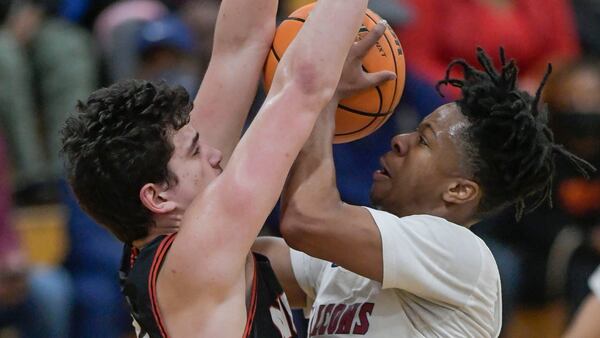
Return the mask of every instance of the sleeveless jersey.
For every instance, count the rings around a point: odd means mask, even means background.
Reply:
[[[176,235],[176,234],[158,237],[140,251],[125,244],[120,273],[121,289],[129,305],[137,338],[169,337],[159,311],[156,298],[156,285],[159,273],[167,253]],[[267,258],[259,254],[253,253],[255,263],[251,294],[246,325],[242,338],[296,338],[297,336],[293,323],[289,304]]]

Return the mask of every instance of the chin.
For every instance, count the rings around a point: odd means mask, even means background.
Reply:
[[[377,209],[382,209],[383,207],[382,202],[383,202],[381,198],[375,193],[372,191],[370,195],[370,201],[372,206]]]

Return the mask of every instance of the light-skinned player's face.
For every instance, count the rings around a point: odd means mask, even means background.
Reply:
[[[381,157],[381,169],[376,171],[373,176],[374,180],[371,191],[371,198],[374,204],[383,209],[399,216],[405,216],[415,214],[429,214],[443,216],[445,202],[442,197],[445,191],[459,178],[468,177],[467,170],[460,165],[461,153],[460,142],[461,133],[468,124],[467,118],[462,114],[456,104],[451,103],[441,106],[423,120],[415,131],[410,133],[397,135],[391,141],[391,150]]]
[[[189,123],[173,134],[172,141],[174,148],[173,154],[168,164],[168,168],[176,176],[176,182],[172,183],[166,192],[165,196],[171,201],[175,202],[179,211],[184,211],[195,197],[212,181],[223,171],[220,165],[223,153],[202,141],[202,137]]]

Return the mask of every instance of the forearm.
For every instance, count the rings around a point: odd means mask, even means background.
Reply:
[[[319,100],[307,102],[309,109],[314,107],[313,103],[317,103],[317,112],[322,110],[324,105],[331,99],[339,81],[342,69],[366,10],[367,0],[329,0],[318,2],[296,37],[284,55],[277,69],[271,90],[269,94],[276,93],[281,90],[284,84],[291,84],[290,78],[310,97],[316,96]]]
[[[278,0],[223,0],[220,7],[215,30],[213,52],[217,54],[222,53],[234,53],[239,52],[240,48],[250,47],[264,49],[265,56],[271,44],[276,26],[275,18],[278,6]]]
[[[285,238],[293,243],[298,235],[306,231],[296,231],[298,227],[306,227],[307,231],[313,220],[323,217],[323,213],[334,211],[341,202],[336,184],[335,169],[333,160],[332,147],[335,123],[335,111],[337,107],[338,100],[334,99],[328,105],[319,118],[308,141],[304,145],[293,166],[282,194],[281,205],[282,214],[281,231]]]
[[[243,126],[256,93],[262,68],[275,31],[275,19],[278,0],[223,0],[220,8],[215,30],[214,41],[211,59],[200,88],[194,101],[194,108],[190,115],[191,123],[202,136],[204,141],[223,152],[222,166],[226,165],[233,150],[240,138]]]

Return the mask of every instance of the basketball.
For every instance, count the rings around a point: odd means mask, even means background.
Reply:
[[[394,81],[388,81],[374,88],[370,88],[340,102],[336,114],[336,126],[334,143],[344,143],[353,141],[369,135],[383,125],[389,118],[398,104],[404,88],[405,74],[405,62],[400,42],[389,24],[384,34],[363,59],[363,67],[368,73],[383,71],[385,70],[395,72],[397,76]],[[270,88],[278,63],[285,51],[299,31],[316,3],[312,3],[295,11],[281,23],[277,29],[272,46],[266,61],[264,69],[264,81],[266,92]],[[377,24],[381,20],[380,16],[370,10],[367,10],[361,27],[357,35],[357,42],[367,35]]]

